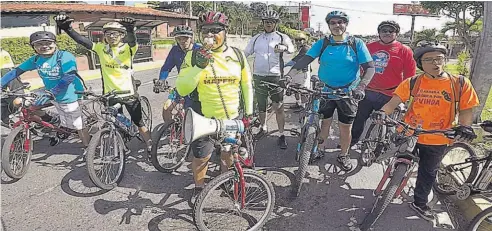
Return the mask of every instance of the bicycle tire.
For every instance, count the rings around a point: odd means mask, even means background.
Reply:
[[[366,217],[360,227],[361,231],[366,231],[370,229],[376,222],[383,213],[388,205],[390,204],[394,197],[398,188],[399,188],[405,176],[406,170],[407,165],[402,164],[398,164],[395,169],[391,178],[385,190],[381,197],[377,197],[376,201],[370,213]]]
[[[489,207],[478,214],[473,218],[469,225],[467,229],[469,231],[482,231],[482,229],[478,229],[478,228],[483,221],[488,217],[490,217],[489,219],[487,227],[492,227],[492,207]]]
[[[160,128],[153,140],[151,152],[151,161],[153,165],[159,172],[168,173],[172,172],[179,168],[185,161],[190,151],[190,145],[186,145],[185,155],[179,158],[176,164],[169,166],[165,166],[159,162],[158,158],[157,151],[159,147],[159,142],[169,129],[173,127],[176,123],[174,121],[169,124],[165,125],[161,127]]]
[[[453,195],[457,192],[454,190],[448,190],[444,188],[444,184],[441,179],[442,177],[448,175],[446,170],[441,160],[441,163],[437,172],[436,181],[434,185],[434,189],[441,194],[446,195]],[[447,157],[445,156],[454,149],[459,148],[463,149],[469,154],[469,158],[476,158],[477,156],[475,152],[471,146],[465,143],[455,143],[446,149],[443,159]],[[474,181],[478,174],[479,170],[479,164],[476,162],[470,162],[471,166],[470,173],[466,179],[463,183],[459,183],[455,181],[452,181],[457,184],[456,187],[460,187],[464,184],[470,184]]]
[[[152,129],[152,110],[151,105],[147,97],[143,96],[140,96],[141,105],[142,109],[142,119],[145,121],[143,121],[148,130],[151,131]],[[144,116],[148,117],[145,120]]]
[[[4,172],[6,173],[6,175],[13,179],[20,179],[25,176],[29,168],[31,160],[33,147],[33,143],[32,139],[29,139],[29,149],[26,154],[27,158],[22,167],[21,173],[16,173],[12,170],[10,160],[10,148],[13,143],[18,135],[24,131],[24,126],[22,125],[13,129],[4,141],[1,154],[2,162],[1,164]],[[22,143],[23,147],[25,147],[24,142]]]
[[[209,194],[218,188],[231,178],[235,178],[236,172],[232,170],[222,174],[215,178],[207,184],[196,200],[193,211],[194,211],[194,220],[198,230],[203,231],[209,231],[205,224],[203,220],[203,208],[204,202]],[[260,230],[262,226],[266,223],[272,212],[275,205],[275,192],[273,186],[264,176],[257,172],[253,170],[247,169],[243,169],[244,178],[251,177],[255,178],[261,182],[267,191],[268,197],[268,202],[267,209],[265,213],[259,221],[254,226],[246,230],[253,231]]]
[[[120,134],[114,130],[106,127],[98,131],[92,138],[87,149],[86,163],[88,172],[91,180],[95,185],[105,190],[110,190],[116,187],[122,179],[125,166],[125,155],[124,144]],[[118,146],[113,146],[113,149],[117,149],[119,153],[120,163],[118,169],[118,174],[108,183],[103,183],[97,175],[96,171],[94,167],[94,160],[96,152],[97,147],[100,146],[100,141],[103,135],[113,133],[114,137],[113,144]]]
[[[368,167],[372,165],[372,163],[376,160],[375,155],[373,155],[374,159],[370,161],[365,161],[363,157],[364,153],[367,149],[369,149],[367,140],[371,140],[371,136],[373,129],[375,129],[377,125],[378,127],[376,128],[380,128],[378,134],[378,140],[382,140],[385,138],[386,134],[386,127],[387,126],[378,124],[372,123],[367,130],[365,136],[365,140],[362,144],[361,150],[361,154],[359,156],[358,161],[364,166]],[[373,151],[377,149],[378,146],[383,144],[377,143],[376,146]]]
[[[306,130],[306,138],[302,144],[301,143],[299,162],[299,166],[295,176],[295,181],[293,187],[293,191],[297,198],[300,194],[300,192],[302,188],[302,182],[307,171],[307,169],[311,155],[312,150],[314,145],[316,134],[316,128],[313,126],[309,126]]]

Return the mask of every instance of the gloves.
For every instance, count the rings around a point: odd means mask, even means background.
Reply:
[[[153,89],[154,93],[160,93],[160,92],[163,87],[167,87],[168,85],[167,81],[165,80],[157,80],[154,84],[154,85]]]
[[[472,127],[470,126],[463,125],[459,125],[459,126],[453,128],[453,129],[455,132],[455,141],[467,142],[471,142],[473,139],[477,138],[477,136],[474,131]]]
[[[358,86],[354,89],[352,90],[353,98],[358,101],[360,101],[364,99],[365,95],[365,86],[360,86],[360,85]]]
[[[278,85],[283,88],[287,88],[292,81],[292,77],[288,75],[286,75],[283,77],[285,78],[280,80]]]
[[[50,92],[46,91],[38,95],[35,101],[34,106],[41,106],[47,103],[54,98],[52,94]]]
[[[379,111],[374,111],[370,116],[371,119],[373,123],[376,123],[380,124],[384,122],[382,121],[384,121],[386,117],[386,113],[382,110],[377,110]]]
[[[126,17],[122,19],[119,23],[123,25],[127,30],[127,32],[132,32],[134,29],[136,21],[134,18],[128,17]]]
[[[202,69],[206,68],[209,64],[211,62],[213,62],[213,58],[211,52],[210,54],[207,50],[200,48],[202,49],[197,50],[196,55],[192,56],[192,65],[196,66]]]
[[[70,19],[68,15],[64,14],[59,14],[55,16],[54,19],[58,27],[59,28],[65,31],[71,28],[71,24],[73,20],[74,19]]]
[[[287,46],[281,44],[277,44],[274,48],[274,52],[276,53],[280,53],[285,51],[287,50]]]

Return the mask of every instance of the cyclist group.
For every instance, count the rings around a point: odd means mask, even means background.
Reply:
[[[228,17],[220,12],[207,12],[199,17],[197,37],[201,44],[193,43],[195,34],[189,26],[177,26],[173,32],[177,44],[173,46],[161,70],[157,85],[168,85],[166,80],[174,66],[179,70],[175,86],[177,90],[163,108],[162,115],[165,122],[171,121],[171,113],[180,95],[185,97],[185,105],[204,117],[220,119],[235,119],[242,115],[247,120],[253,113],[255,97],[261,125],[260,133],[267,133],[266,118],[268,100],[272,100],[272,109],[275,113],[279,131],[278,146],[282,149],[287,149],[285,134],[284,90],[267,88],[260,83],[264,81],[284,86],[291,82],[310,88],[310,63],[318,58],[320,63],[318,75],[328,89],[341,89],[351,95],[350,99],[331,100],[321,104],[319,111],[323,118],[319,142],[321,151],[317,158],[322,158],[335,110],[337,111],[340,133],[340,151],[337,160],[343,170],[350,171],[352,167],[348,153],[350,148],[357,143],[364,129],[365,121],[370,118],[375,122],[380,122],[396,108],[400,103],[410,101],[403,121],[414,126],[421,125],[423,129],[455,129],[458,141],[471,141],[475,136],[472,126],[472,109],[478,105],[478,98],[469,79],[451,75],[443,70],[448,50],[441,45],[434,43],[421,43],[414,51],[396,40],[400,30],[398,23],[391,21],[384,21],[378,26],[379,40],[366,45],[361,39],[348,35],[349,16],[341,11],[330,12],[325,18],[332,35],[316,41],[310,48],[306,35],[300,34],[294,38],[299,54],[288,63],[284,62],[283,53],[291,54],[296,50],[290,37],[276,30],[281,19],[277,12],[268,10],[262,17],[264,32],[254,36],[243,51],[227,45]],[[55,35],[49,32],[35,32],[29,41],[37,54],[1,77],[2,89],[26,71],[36,69],[43,81],[47,91],[36,100],[36,104],[41,105],[52,99],[61,118],[62,126],[78,130],[83,144],[87,145],[89,137],[84,126],[75,91],[85,86],[77,73],[75,58],[71,53],[57,49]],[[54,18],[59,28],[63,30],[78,43],[97,54],[100,59],[104,93],[114,90],[129,90],[131,94],[120,96],[114,103],[122,101],[150,149],[151,143],[149,130],[142,121],[141,105],[134,85],[132,60],[138,48],[134,31],[136,22],[130,18],[108,23],[103,27],[104,41],[95,43],[80,35],[71,26],[71,20],[63,13]],[[442,135],[420,135],[416,150],[421,157],[412,208],[425,219],[430,220],[434,217],[426,203],[445,149],[452,141]],[[206,136],[191,143],[193,153],[192,168],[196,191],[203,189],[209,160],[214,150],[214,140]],[[221,168],[224,172],[232,163],[231,156],[224,153],[221,157]],[[304,109],[306,100],[297,94],[295,110]],[[254,54],[254,64],[251,71],[246,58]],[[291,66],[290,72],[284,74],[285,66]],[[416,66],[424,73],[416,76]]]

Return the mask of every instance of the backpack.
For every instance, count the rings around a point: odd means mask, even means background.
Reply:
[[[283,53],[282,51],[279,55],[279,64],[281,77],[283,78],[284,74],[284,70],[285,66],[283,58]],[[284,38],[278,31],[274,31],[280,36],[281,40],[281,43],[279,44],[283,44]],[[260,36],[257,36],[254,41],[253,44],[253,51],[254,49],[256,42],[259,37]]]
[[[77,71],[75,74],[77,78],[76,79],[75,78],[73,82],[75,86],[75,91],[85,91],[87,88],[83,79],[78,73]],[[56,62],[60,69],[61,72],[62,70],[62,60],[63,54],[67,51],[59,50],[57,53]],[[38,55],[36,55],[34,59],[34,63],[35,63],[39,60],[40,56]],[[79,98],[83,96],[82,95],[78,95]]]
[[[336,46],[347,45],[352,48],[352,49],[355,53],[356,57],[357,55],[357,49],[356,44],[355,37],[351,36],[348,37],[347,42],[339,43],[335,43],[331,42],[332,35],[331,35],[327,37],[326,36],[324,37],[322,46],[318,59],[318,63],[320,63],[320,59],[323,53],[327,46]]]
[[[454,120],[459,111],[459,104],[461,97],[462,92],[464,83],[464,76],[461,75],[457,77],[447,74],[452,77],[451,78],[451,85],[453,89],[453,95],[454,99],[453,103],[454,111],[454,115],[451,115],[451,118]],[[412,77],[410,80],[410,95],[408,105],[407,107],[409,110],[413,102],[415,96],[418,92],[421,80],[421,76],[423,76],[423,74],[421,75]]]

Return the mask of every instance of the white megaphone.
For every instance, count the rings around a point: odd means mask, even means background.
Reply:
[[[193,111],[191,108],[187,108],[184,123],[184,128],[185,144],[189,144],[198,139],[205,136],[215,134],[232,136],[238,133],[243,133],[245,129],[244,123],[240,120],[222,120],[212,119],[206,118]]]

